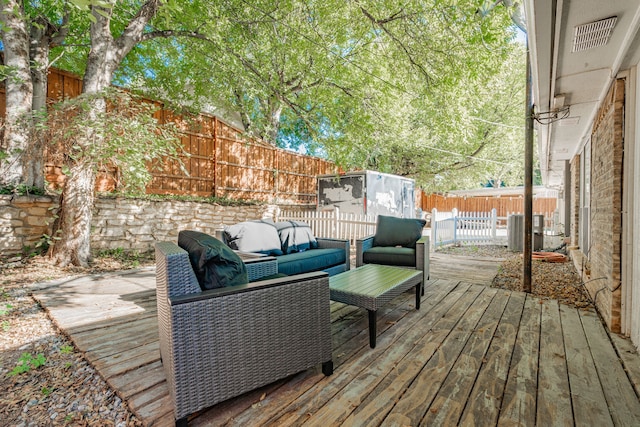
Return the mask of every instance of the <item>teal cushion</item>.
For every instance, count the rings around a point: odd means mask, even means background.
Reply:
[[[390,216],[378,215],[377,222],[376,233],[373,242],[373,246],[399,246],[409,248],[415,248],[417,240],[421,238],[423,229],[426,224],[426,220],[409,218],[398,218]]]
[[[191,230],[184,230],[179,232],[178,239],[178,245],[187,252],[193,269],[200,286],[204,290],[249,283],[245,264],[236,253],[221,241],[205,233]]]
[[[345,249],[331,248],[326,249],[314,249],[303,252],[295,252],[290,254],[277,257],[278,263],[278,272],[288,275],[292,275],[315,271],[320,271],[336,265],[342,264],[346,262]]]
[[[412,248],[398,247],[393,247],[375,246],[363,252],[363,262],[367,264],[375,264],[390,265],[412,267],[416,267],[416,249]]]
[[[307,223],[299,221],[284,221],[275,223],[275,226],[278,232],[281,245],[281,249],[284,254],[289,254],[295,252],[301,252],[310,249],[314,249],[318,247],[317,241],[310,227]]]
[[[241,222],[225,228],[224,233],[224,237],[227,244],[233,249],[245,252],[259,253],[276,256],[282,255],[281,244],[278,232],[273,221],[267,219],[260,220]]]

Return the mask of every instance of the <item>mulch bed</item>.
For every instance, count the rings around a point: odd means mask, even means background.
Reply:
[[[64,334],[56,328],[45,312],[31,296],[30,288],[31,284],[60,278],[118,270],[153,264],[151,259],[129,259],[122,257],[97,258],[91,268],[60,268],[53,266],[44,258],[13,259],[0,265],[0,391],[0,426],[104,426],[135,427],[143,425],[128,409],[125,403],[121,400],[77,350]]]
[[[534,253],[532,264],[531,294],[544,299],[555,299],[564,304],[578,308],[594,307],[592,302],[583,285],[583,281],[572,263],[568,258],[563,262],[547,253],[538,256]],[[469,246],[450,247],[437,251],[454,255],[498,257],[503,259],[498,273],[492,282],[493,287],[515,291],[522,291],[523,275],[523,258],[521,254],[510,251],[503,246],[488,245],[484,246]]]

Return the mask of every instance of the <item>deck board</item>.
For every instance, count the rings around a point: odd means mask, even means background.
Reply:
[[[445,340],[428,360],[413,380],[408,388],[382,425],[387,425],[387,423],[405,425],[417,425],[421,421],[446,378],[465,344],[495,294],[487,289],[479,286],[473,286],[474,293],[467,293],[458,301],[462,303],[453,306],[457,310],[451,310],[433,327],[436,331],[440,328],[448,333]],[[469,298],[463,300],[464,296]],[[473,306],[473,310],[468,309]]]
[[[516,426],[520,425],[529,426],[535,425],[536,417],[536,403],[540,332],[540,322],[541,304],[537,298],[525,298],[522,316],[518,329],[517,337],[512,352],[511,363],[505,388],[498,422],[498,426]]]
[[[573,417],[565,351],[558,302],[546,299],[542,304],[539,360],[537,410],[536,421],[541,425],[547,425],[568,426],[573,425]]]
[[[515,343],[524,305],[525,295],[521,293],[505,293],[509,298],[502,317],[483,360],[473,388],[467,400],[460,422],[462,426],[475,426],[481,424],[496,425],[508,375],[512,352]]]
[[[461,353],[438,393],[425,417],[421,421],[420,425],[457,425],[470,394],[491,341],[485,337],[494,335],[508,301],[508,294],[494,290],[495,294],[491,302],[480,321],[474,329]]]
[[[640,372],[640,355],[625,350],[625,362],[639,365],[625,371],[596,312],[577,310],[521,293],[487,288],[499,268],[496,260],[435,254],[431,258],[431,280],[427,283],[420,310],[415,310],[415,292],[407,291],[379,310],[377,348],[369,348],[367,310],[339,303],[331,302],[334,374],[326,378],[317,366],[193,414],[190,426],[303,425],[486,425],[640,425],[640,403],[626,372]],[[74,279],[43,285],[33,293],[53,319],[146,426],[172,426],[173,412],[163,369],[159,357],[155,294],[155,277],[152,269]]]
[[[599,377],[600,382],[604,393],[615,425],[640,426],[640,407],[632,386],[619,360],[616,353],[609,340],[606,332],[597,314],[592,311],[581,311],[580,316],[586,332],[587,339]]]
[[[609,412],[604,394],[599,384],[597,372],[577,310],[561,304],[560,311],[562,321],[565,346],[574,350],[571,357],[567,357],[567,365],[574,416],[576,425],[582,425],[613,426],[613,421]]]

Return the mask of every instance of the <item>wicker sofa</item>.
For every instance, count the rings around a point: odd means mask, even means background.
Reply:
[[[223,241],[233,249],[246,252],[257,252],[274,256],[278,262],[278,273],[293,275],[317,271],[323,271],[331,275],[339,274],[350,269],[350,240],[314,237],[307,223],[296,221],[286,221],[275,223],[265,219],[243,222],[226,227],[224,231],[218,231],[216,237]],[[309,240],[313,241],[312,245],[308,244]]]
[[[328,273],[318,272],[202,291],[191,266],[188,253],[173,242],[159,242],[155,244],[158,318],[161,356],[175,412],[176,425],[186,425],[190,414],[290,375],[320,364],[325,375],[333,373]],[[275,267],[276,263],[257,262],[246,264],[250,281],[273,273],[266,265]]]

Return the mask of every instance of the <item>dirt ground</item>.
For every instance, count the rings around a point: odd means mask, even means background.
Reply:
[[[60,268],[53,266],[43,257],[7,260],[0,264],[0,391],[0,426],[116,426],[120,427],[141,426],[140,422],[69,341],[51,321],[45,312],[30,295],[31,284],[65,277],[119,270],[153,265],[153,258],[132,257],[116,251],[105,256],[97,257],[90,268]],[[581,284],[580,277],[570,262],[560,263],[534,262],[532,268],[532,293],[543,298],[557,298],[561,303],[587,308],[591,303]],[[500,246],[467,246],[448,248],[440,252],[470,256],[490,256],[504,259],[492,286],[519,291],[522,281],[522,258]]]

